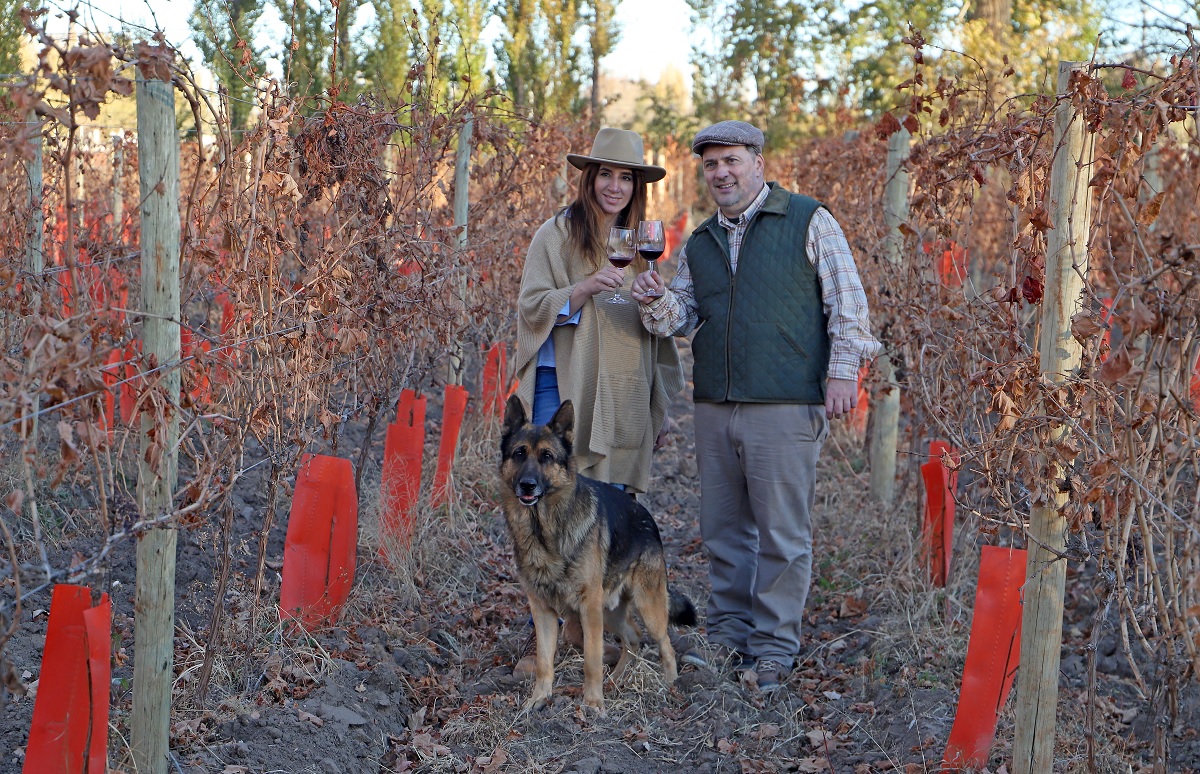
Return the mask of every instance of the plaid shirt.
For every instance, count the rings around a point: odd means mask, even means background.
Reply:
[[[828,377],[856,381],[863,360],[873,357],[882,348],[869,329],[867,299],[845,235],[832,215],[822,206],[813,215],[807,234],[806,252],[819,278],[831,345]],[[664,296],[640,307],[643,324],[650,333],[660,336],[690,334],[700,323],[691,275],[685,252],[681,250],[679,268]],[[736,272],[740,250],[749,224],[762,207],[770,190],[765,184],[759,195],[735,221],[718,212],[718,222],[728,231],[731,270]]]

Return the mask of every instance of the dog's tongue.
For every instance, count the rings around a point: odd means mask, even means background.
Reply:
[[[527,496],[523,495],[519,496],[519,500],[526,505],[535,505],[540,498],[540,496],[536,495]]]

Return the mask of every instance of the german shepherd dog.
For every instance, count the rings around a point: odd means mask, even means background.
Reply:
[[[584,665],[583,702],[603,713],[603,632],[605,627],[621,641],[621,657],[613,671],[613,680],[620,678],[641,640],[632,615],[635,609],[659,648],[664,676],[668,683],[677,679],[676,657],[668,635],[668,623],[690,627],[697,623],[694,604],[679,592],[668,593],[664,552],[658,527],[645,507],[614,486],[579,475],[572,455],[574,410],[570,400],[563,402],[547,426],[531,425],[521,399],[513,395],[506,405],[501,443],[501,476],[503,508],[520,580],[529,601],[536,634],[536,668],[534,689],[523,710],[541,708],[552,695],[559,614],[568,619],[577,617],[582,626]]]

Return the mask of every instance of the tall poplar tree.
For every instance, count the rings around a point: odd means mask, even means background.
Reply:
[[[331,19],[320,5],[314,6],[307,0],[272,0],[287,32],[281,57],[285,79],[295,86],[294,94],[299,97],[315,97],[325,93],[329,85],[329,59],[332,40]]]
[[[503,24],[504,32],[496,43],[495,52],[502,80],[517,109],[524,111],[531,111],[531,93],[539,91],[537,87],[543,76],[545,67],[543,55],[535,35],[535,27],[541,20],[540,0],[499,0],[495,12]]]
[[[488,0],[450,0],[449,31],[456,44],[452,59],[452,72],[455,79],[465,86],[462,77],[466,75],[473,90],[481,90],[483,86],[487,56],[481,40],[483,30],[488,20]]]
[[[331,3],[329,9],[325,12],[333,29],[332,41],[333,45],[329,67],[331,73],[335,79],[333,84],[338,90],[338,98],[344,101],[350,101],[361,91],[360,66],[356,48],[351,41],[351,31],[354,25],[360,8],[366,4],[367,0],[339,0]]]
[[[394,99],[399,97],[406,90],[411,59],[412,41],[411,23],[415,18],[411,3],[406,0],[372,0],[375,17],[373,29],[373,44],[362,54],[362,67],[367,89]]]
[[[244,129],[254,104],[255,80],[263,71],[262,53],[253,45],[254,29],[262,13],[262,5],[256,0],[197,0],[189,21],[193,39],[218,83],[226,88],[229,98],[229,107],[232,129]]]
[[[589,50],[591,62],[590,73],[591,86],[590,91],[590,114],[593,128],[599,127],[602,118],[600,89],[601,73],[600,61],[612,51],[619,38],[619,32],[615,19],[615,12],[620,0],[586,0],[585,22],[589,25]]]
[[[579,66],[582,53],[575,39],[581,25],[580,0],[542,0],[542,11],[547,30],[546,89],[538,91],[541,101],[539,114],[579,113],[581,109],[581,80]]]
[[[31,4],[22,0],[0,0],[0,74],[18,74],[21,70],[21,53],[25,32],[23,23],[19,12],[22,6]]]
[[[906,99],[895,87],[914,75],[913,49],[902,40],[913,28],[932,44],[924,53],[927,63],[938,62],[939,73],[978,76],[980,63],[989,81],[983,95],[993,106],[1002,96],[1043,91],[1058,59],[1087,59],[1095,38],[1100,16],[1095,5],[1108,0],[970,0],[965,12],[954,0],[931,0],[919,4],[898,0],[868,0],[848,6],[827,0],[688,0],[694,12],[693,27],[705,34],[692,53],[698,72],[694,89],[698,115],[722,119],[738,114],[760,121],[776,142],[788,136],[841,128],[827,117],[847,112],[872,119]],[[967,56],[956,56],[945,51],[963,51]],[[995,84],[1004,79],[1003,93]]]

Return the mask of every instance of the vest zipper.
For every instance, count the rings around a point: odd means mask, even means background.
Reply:
[[[726,268],[730,276],[730,282],[729,301],[726,313],[725,350],[724,362],[725,366],[726,386],[724,401],[728,402],[730,398],[730,390],[732,382],[731,361],[731,351],[730,342],[732,326],[732,317],[734,293],[736,286],[736,272],[732,269],[731,253],[728,247],[728,231],[718,224],[713,225],[725,231],[726,239],[724,246],[719,239],[715,240],[726,258]]]
[[[725,401],[729,402],[732,383],[731,354],[731,338],[732,322],[737,280],[737,272],[732,268],[731,251],[725,248],[725,254],[727,261],[727,269],[730,274],[730,283],[729,304],[726,315],[725,351],[726,385]],[[741,260],[741,254],[748,243],[750,234],[758,219],[756,214],[755,218],[749,223],[743,236],[739,253],[739,263]],[[726,232],[726,244],[728,244],[728,232]]]

